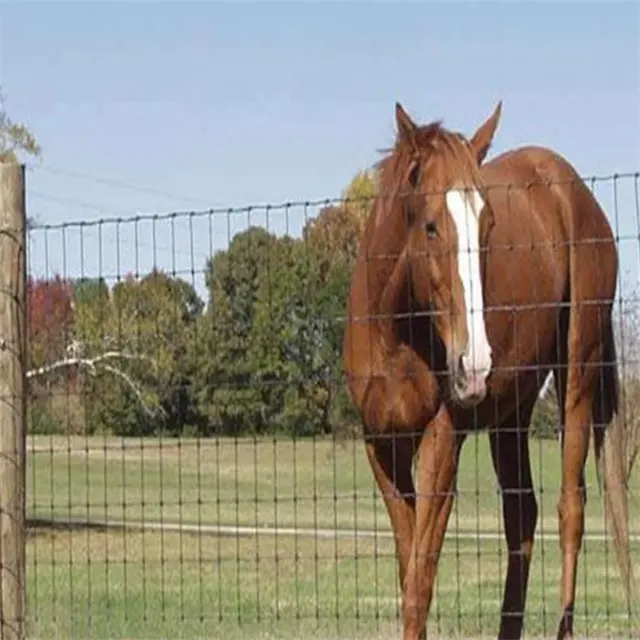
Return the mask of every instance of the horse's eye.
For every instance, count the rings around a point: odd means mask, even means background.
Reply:
[[[425,230],[428,237],[433,238],[437,236],[437,227],[436,223],[432,221],[428,221],[425,225]]]
[[[418,162],[414,162],[414,163],[411,170],[409,174],[409,181],[412,187],[415,187],[417,184],[419,176],[419,164]]]

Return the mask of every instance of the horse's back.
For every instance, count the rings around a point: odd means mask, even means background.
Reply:
[[[502,153],[483,165],[482,170],[485,182],[496,185],[497,189],[507,192],[512,197],[519,193],[521,198],[525,198],[531,203],[531,211],[540,218],[543,224],[552,224],[556,219],[560,222],[564,232],[574,240],[579,240],[586,236],[601,238],[612,242],[613,236],[608,219],[593,194],[572,164],[561,154],[543,146],[527,145]]]
[[[509,229],[511,241],[527,237],[528,244],[540,242],[550,248],[557,262],[572,269],[582,268],[585,277],[598,270],[598,275],[593,283],[600,296],[613,295],[617,270],[617,253],[612,229],[608,219],[593,193],[569,161],[560,154],[548,148],[530,145],[505,152],[485,164],[482,168],[484,181],[490,185],[490,201],[504,221],[503,226]]]

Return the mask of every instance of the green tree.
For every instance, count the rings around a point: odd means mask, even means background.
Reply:
[[[4,93],[0,87],[0,157],[18,157],[21,153],[35,157],[40,157],[42,154],[42,150],[36,138],[27,125],[22,122],[15,121],[9,114],[6,108]]]
[[[346,305],[351,274],[356,260],[360,239],[366,223],[372,213],[374,200],[378,189],[377,174],[373,171],[360,171],[343,191],[340,204],[324,208],[308,223],[303,231],[303,237],[313,262],[316,292],[309,308],[310,317],[316,324],[314,343],[323,360],[327,363],[323,371],[322,398],[326,400],[323,408],[325,412],[324,423],[334,430],[341,429],[354,422],[356,414],[346,390],[342,365],[343,319],[346,315]]]
[[[86,394],[90,429],[110,431],[122,435],[141,435],[160,432],[177,434],[200,420],[193,385],[195,373],[191,356],[196,352],[191,345],[203,303],[189,284],[155,269],[138,281],[130,277],[117,283],[106,300],[100,283],[78,283],[76,290],[79,296],[76,302],[76,344],[86,365]]]
[[[207,263],[206,280],[210,295],[210,303],[199,335],[207,357],[199,374],[198,391],[201,412],[208,416],[210,430],[232,434],[280,431],[301,435],[328,431],[348,418],[351,411],[342,376],[342,336],[348,286],[361,232],[370,211],[376,183],[374,174],[361,171],[343,192],[343,205],[324,208],[304,229],[302,238],[277,237],[261,228],[253,227],[235,236],[227,250],[216,253]]]
[[[264,424],[272,430],[280,430],[290,433],[315,432],[320,429],[318,413],[312,401],[315,385],[313,366],[316,360],[311,325],[313,298],[316,292],[311,265],[311,258],[302,242],[287,237],[279,241],[277,258],[273,260],[268,273],[263,273],[259,284],[254,323],[252,328],[251,345],[248,357],[261,392],[262,416]]]
[[[78,304],[88,303],[92,301],[98,301],[103,304],[108,303],[109,297],[109,288],[104,278],[93,278],[83,277],[73,280],[72,284],[74,301]]]
[[[263,399],[266,421],[271,429],[299,436],[330,432],[344,420],[350,408],[344,404],[342,366],[343,321],[346,305],[346,295],[349,284],[349,271],[346,265],[326,270],[316,254],[301,240],[282,239],[277,260],[272,263],[269,284],[264,280],[258,294],[249,359],[264,392]]]
[[[271,282],[269,275],[280,248],[279,238],[259,227],[252,227],[234,236],[227,250],[217,252],[207,263],[206,282],[211,297],[203,331],[201,335],[208,358],[206,362],[202,362],[198,385],[201,410],[209,418],[211,429],[222,433],[261,432],[265,427],[265,409],[255,370],[255,364],[250,358],[254,318],[261,282]]]

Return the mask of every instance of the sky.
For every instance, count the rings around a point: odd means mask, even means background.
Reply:
[[[209,209],[254,206],[250,211],[181,215],[164,219],[38,229],[31,234],[30,268],[33,273],[117,277],[149,270],[154,264],[189,279],[203,292],[201,273],[211,252],[225,247],[233,234],[254,223],[298,235],[305,217],[317,214],[318,205],[264,208],[258,205],[337,198],[356,172],[371,166],[394,137],[394,103],[398,100],[419,123],[442,118],[446,126],[470,135],[502,99],[502,116],[491,155],[528,143],[547,145],[564,155],[587,177],[640,171],[640,11],[638,3],[516,2],[435,3],[291,2],[273,3],[27,2],[0,3],[0,80],[10,115],[29,124],[43,148],[43,156],[27,173],[28,214],[44,225],[175,212],[203,212]],[[610,181],[596,184],[596,192],[620,235],[624,269],[639,280],[638,225],[632,179],[620,178],[615,195]]]

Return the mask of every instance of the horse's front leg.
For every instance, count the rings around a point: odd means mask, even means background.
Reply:
[[[414,452],[413,437],[409,435],[369,434],[366,437],[366,451],[375,480],[382,495],[390,520],[394,536],[398,563],[399,581],[401,588],[405,578],[413,539],[415,519],[415,491],[411,471]]]
[[[459,453],[465,437],[455,432],[448,410],[443,405],[432,423],[427,427],[418,450],[418,491],[416,495],[416,522],[410,558],[403,591],[404,640],[417,640],[424,637],[426,622],[431,602],[439,557],[453,501]]]

